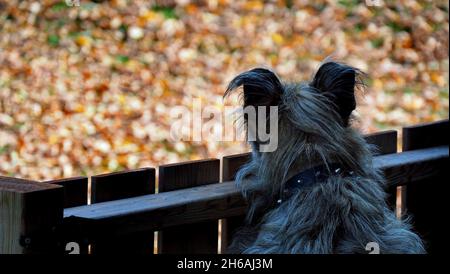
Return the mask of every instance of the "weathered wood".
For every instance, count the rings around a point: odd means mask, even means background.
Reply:
[[[103,225],[108,228],[108,232],[117,234],[160,229],[182,224],[188,224],[242,215],[246,208],[245,202],[232,181],[185,189],[121,200],[108,202],[87,206],[65,209],[64,214],[65,218],[72,216],[80,218],[79,222],[84,224],[87,231]],[[436,165],[448,160],[449,154],[448,146],[438,147],[385,155],[376,157],[374,165],[385,171],[389,185],[401,185],[415,182],[415,178],[423,179],[436,174]]]
[[[95,203],[127,198],[143,195],[155,193],[155,168],[143,168],[141,169],[123,171],[100,175],[92,176],[91,187],[91,202]],[[91,253],[95,254],[112,253],[153,254],[154,244],[154,232],[150,230],[119,237],[112,237],[108,238],[102,237],[97,238],[96,242],[92,244]]]
[[[390,162],[388,163],[394,167],[390,169],[386,167],[385,172],[386,176],[392,181],[398,181],[397,186],[401,187],[402,207],[401,211],[404,216],[413,216],[416,214],[408,214],[412,207],[412,212],[417,211],[414,209],[416,204],[420,204],[423,198],[428,199],[437,199],[440,204],[444,199],[438,199],[437,195],[427,198],[431,189],[436,189],[431,185],[434,185],[433,181],[440,183],[448,179],[435,180],[434,178],[439,177],[441,173],[445,170],[445,162],[448,161],[448,146],[444,146],[442,147],[436,147],[425,150],[429,153],[427,162],[421,162],[420,159],[414,159],[414,157],[415,151],[401,153],[396,162]],[[401,162],[407,160],[417,160],[416,163],[411,165],[407,168],[402,169],[402,165]],[[420,223],[423,223],[425,227],[429,227],[428,221],[420,222],[420,216],[419,219],[419,230],[424,230],[420,228]],[[424,189],[417,191],[416,183],[424,186]],[[430,216],[429,212],[436,212],[431,209],[424,214],[418,214],[424,216]],[[447,157],[440,157],[436,150],[440,150]],[[423,184],[427,180],[431,180],[432,182],[428,183]],[[426,235],[425,231],[420,234]],[[416,224],[413,225],[416,229]],[[410,157],[413,159],[406,159]]]
[[[382,155],[389,154],[397,152],[397,130],[388,130],[384,131],[365,135],[365,139],[367,143],[374,145],[377,149],[373,155]],[[386,189],[387,197],[387,201],[390,207],[394,210],[396,209],[397,199],[397,192],[398,190],[396,186]],[[397,187],[400,188],[402,187]]]
[[[243,153],[232,155],[222,157],[222,181],[229,181],[234,180],[237,172],[243,165],[251,160],[251,153]],[[227,248],[231,242],[231,241],[236,230],[244,224],[245,214],[241,214],[243,215],[227,218],[221,220],[222,224],[221,246],[221,250],[220,250],[222,254],[226,253]]]
[[[225,155],[222,159],[222,179],[223,181],[227,181],[234,180],[237,172],[244,164],[250,161],[251,157],[251,153],[240,153],[242,154],[238,154],[226,156]]]
[[[64,208],[87,205],[88,199],[88,177],[80,176],[81,177],[76,177],[60,179],[45,181],[45,183],[58,185],[63,186],[64,204]],[[64,239],[63,246],[69,242],[76,242],[78,245],[80,254],[88,254],[89,248],[88,249],[89,244],[86,239],[81,238],[68,238]]]
[[[164,192],[202,185],[217,183],[219,179],[218,171],[220,167],[220,160],[216,159],[207,159],[203,160],[190,161],[159,166],[159,192]]]
[[[218,218],[235,216],[245,212],[245,203],[240,194],[235,187],[234,182],[225,182],[218,184],[213,184],[172,191],[153,195],[149,195],[95,204],[94,205],[70,208],[65,210],[64,218],[77,217],[84,219],[88,223],[93,220],[92,225],[104,223],[112,233],[125,234],[136,231],[143,231],[151,229],[161,229],[178,225],[195,223]]]
[[[218,219],[213,221],[203,222],[175,227],[169,228],[158,232],[158,253],[217,253],[218,235]],[[206,185],[219,182],[220,174],[220,160],[216,159],[203,160],[165,165],[159,167],[159,180],[158,189],[159,193],[187,188],[195,186]],[[195,205],[189,204],[188,209],[195,209]],[[203,213],[194,211],[198,214]]]
[[[91,178],[91,203],[95,203],[113,200],[121,199],[154,193],[155,187],[155,168],[141,168],[143,169],[129,170],[93,176]]]
[[[48,181],[45,181],[45,183],[54,184],[58,185],[63,186],[64,198],[64,208],[79,206],[87,204],[88,190],[88,177],[80,176],[81,177],[76,177],[60,179]]]
[[[421,124],[407,127],[404,127],[402,132],[402,147],[403,151],[412,150],[431,147],[444,145],[448,145],[449,141],[449,120],[443,120],[437,122]]]
[[[411,182],[419,181],[425,178],[433,176],[438,172],[437,168],[434,165],[444,160],[449,157],[449,153],[448,146],[441,146],[437,147],[401,152],[402,153],[384,155],[375,157],[374,162],[374,166],[383,170],[385,174],[389,187],[394,186],[399,186],[408,184]]]
[[[367,143],[374,145],[377,149],[375,155],[383,155],[397,152],[397,131],[395,130],[388,130],[386,131],[378,132],[370,134],[365,135],[364,137]]]
[[[438,253],[447,251],[446,237],[447,239],[447,233],[442,225],[441,218],[446,212],[444,211],[446,198],[444,188],[449,175],[448,168],[448,157],[447,160],[435,163],[433,167],[434,171],[433,176],[422,177],[418,176],[409,176],[411,180],[406,187],[405,208],[406,214],[413,217],[414,227],[423,238],[429,253]],[[406,127],[403,130],[403,151],[406,151],[449,144],[449,138],[448,134],[449,124],[449,120],[444,120],[437,122]]]
[[[63,188],[60,186],[21,179],[0,176],[0,254],[7,254],[38,253],[51,253],[61,251],[58,247],[56,239],[51,237],[52,233],[58,224],[62,222],[63,212]]]

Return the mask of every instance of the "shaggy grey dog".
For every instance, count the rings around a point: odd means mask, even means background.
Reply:
[[[426,253],[422,241],[412,230],[407,221],[397,219],[393,211],[388,207],[384,190],[384,180],[380,170],[375,169],[372,164],[372,148],[357,131],[349,126],[351,114],[356,107],[355,90],[362,86],[361,73],[358,69],[332,61],[325,61],[310,82],[301,84],[281,83],[277,76],[270,70],[259,68],[242,73],[232,80],[224,96],[243,85],[243,106],[278,106],[278,148],[273,152],[259,152],[259,141],[250,142],[252,149],[252,160],[240,169],[236,177],[236,182],[248,202],[249,206],[245,224],[235,235],[228,251],[230,253],[367,253],[366,246],[370,241],[378,244],[380,253]],[[289,187],[286,182],[292,183],[292,178],[299,179]],[[302,184],[303,179],[310,182]]]

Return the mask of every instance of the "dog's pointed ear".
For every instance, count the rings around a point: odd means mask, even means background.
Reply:
[[[271,106],[278,105],[280,100],[283,87],[279,79],[274,72],[263,68],[256,68],[249,71],[242,73],[234,78],[230,83],[224,95],[224,97],[228,96],[231,92],[241,86],[243,86],[244,107],[249,106]]]
[[[359,80],[362,72],[355,68],[335,62],[330,61],[322,64],[310,83],[310,85],[316,89],[334,103],[341,118],[344,126],[348,126],[348,122],[351,112],[356,108],[355,91],[356,86],[363,83]]]

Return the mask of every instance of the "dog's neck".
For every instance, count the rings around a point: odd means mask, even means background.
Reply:
[[[304,171],[314,167],[319,166],[325,164],[321,161],[317,160],[310,161],[312,160],[307,161],[303,160],[298,160],[290,167],[286,177],[286,179],[288,179]]]

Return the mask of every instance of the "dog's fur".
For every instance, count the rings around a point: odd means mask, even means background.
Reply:
[[[252,160],[240,169],[236,177],[236,182],[249,204],[246,223],[234,236],[228,252],[234,253],[369,253],[365,249],[367,242],[377,242],[381,253],[426,253],[422,241],[412,230],[407,221],[397,219],[392,209],[388,207],[384,190],[384,180],[380,171],[373,167],[372,162],[373,149],[356,130],[349,126],[351,115],[356,106],[355,90],[362,85],[361,76],[363,75],[359,70],[343,64],[332,61],[325,61],[309,83],[299,84],[281,83],[277,76],[270,70],[259,68],[242,73],[232,80],[224,96],[243,85],[244,106],[278,106],[279,110],[278,148],[273,152],[258,152],[258,141],[250,142],[252,149]],[[354,176],[330,176],[327,182],[318,183],[310,187],[299,189],[288,199],[278,205],[276,201],[283,190],[283,184],[291,177],[301,171],[314,166],[332,163],[337,163],[354,172]]]

